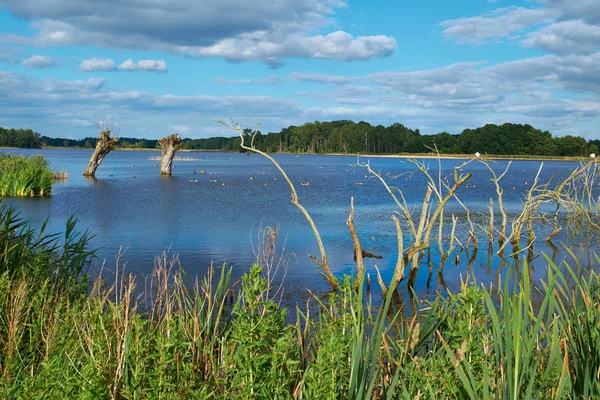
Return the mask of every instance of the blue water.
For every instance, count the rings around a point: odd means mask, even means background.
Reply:
[[[113,270],[118,249],[125,250],[120,262],[126,262],[128,271],[143,276],[152,270],[154,257],[167,248],[172,255],[177,254],[188,274],[203,274],[211,263],[232,265],[236,277],[247,271],[255,259],[253,248],[259,227],[281,225],[281,243],[285,242],[287,252],[295,254],[288,266],[286,286],[294,289],[327,288],[307,254],[318,255],[318,249],[310,227],[298,209],[290,203],[290,191],[280,175],[270,163],[259,156],[233,153],[192,152],[179,155],[199,159],[191,162],[174,161],[173,177],[160,177],[158,162],[150,160],[150,156],[160,156],[159,152],[137,151],[114,151],[107,156],[97,172],[97,180],[87,179],[81,175],[92,153],[87,150],[44,149],[40,150],[2,150],[17,154],[41,154],[48,159],[53,170],[64,170],[69,174],[66,182],[53,185],[51,197],[45,198],[4,200],[19,206],[23,215],[39,226],[49,216],[49,230],[61,232],[69,215],[77,216],[79,229],[88,229],[95,235],[91,244],[99,249],[94,271],[104,267]],[[277,155],[277,159],[294,182],[301,202],[313,217],[322,235],[331,267],[337,275],[350,274],[355,267],[351,240],[346,224],[351,196],[355,199],[356,213],[355,222],[364,250],[383,256],[381,260],[365,259],[367,268],[374,278],[376,264],[385,279],[389,279],[396,261],[396,231],[391,216],[395,205],[379,181],[366,177],[367,171],[355,166],[357,160],[355,156]],[[419,208],[426,188],[424,177],[419,173],[409,174],[416,168],[402,159],[374,157],[361,159],[388,178],[394,186],[401,188],[408,202]],[[482,164],[473,161],[460,172],[473,174],[468,187],[461,187],[457,194],[471,210],[474,222],[487,222],[480,214],[486,214],[490,196],[496,198],[489,172]],[[503,181],[506,207],[511,212],[517,212],[540,166],[541,161],[514,161]],[[481,249],[470,266],[463,253],[458,264],[448,261],[444,269],[443,282],[450,287],[456,287],[468,269],[482,283],[495,281],[502,266],[498,259],[489,265],[486,251]],[[571,162],[545,162],[539,179],[543,183],[556,174],[555,181],[566,177],[579,164]],[[441,284],[435,269],[436,249],[432,253],[434,274],[429,280],[425,258],[415,284],[417,292],[435,291]],[[463,208],[455,201],[449,204],[446,215],[453,213],[462,218],[457,234],[466,240]],[[451,179],[452,169],[466,160],[442,160],[443,175]],[[552,254],[552,249],[545,244],[535,247],[538,265],[544,265],[543,253]],[[506,167],[507,161],[499,161],[493,167],[500,172]],[[426,160],[437,177],[437,160]],[[541,237],[551,231],[549,227],[540,227]],[[544,277],[544,268],[537,267],[535,274]],[[559,237],[556,242],[569,242],[569,237]],[[194,174],[205,169],[206,175]],[[311,182],[307,187],[300,182]]]

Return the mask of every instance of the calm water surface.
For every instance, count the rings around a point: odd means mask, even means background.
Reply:
[[[152,269],[154,257],[165,249],[178,256],[188,274],[203,273],[211,263],[232,265],[236,277],[247,271],[255,258],[252,244],[261,225],[281,225],[281,240],[286,242],[286,251],[297,256],[290,262],[286,282],[291,289],[327,288],[307,254],[318,255],[318,249],[310,228],[298,209],[291,204],[288,187],[274,167],[257,155],[197,152],[179,154],[199,159],[191,162],[174,162],[173,177],[160,177],[158,161],[149,160],[151,156],[160,156],[159,152],[137,151],[114,151],[107,156],[97,172],[96,181],[81,176],[92,151],[81,150],[45,149],[41,150],[2,150],[17,154],[41,154],[48,159],[53,170],[64,170],[69,174],[68,181],[54,184],[52,197],[36,199],[11,199],[34,224],[39,225],[48,217],[50,231],[63,231],[66,219],[73,214],[78,218],[80,229],[89,229],[95,234],[93,245],[99,249],[94,269],[98,270],[103,261],[112,268],[120,248],[126,249],[122,259],[130,272],[146,276]],[[383,256],[380,260],[366,259],[367,267],[374,277],[376,264],[385,279],[389,279],[397,257],[395,227],[390,217],[395,205],[378,180],[365,178],[366,170],[353,166],[357,161],[355,156],[279,155],[275,156],[296,185],[301,202],[312,215],[322,235],[332,269],[339,275],[351,273],[355,267],[351,239],[345,224],[349,210],[350,198],[354,196],[356,209],[355,224],[365,250]],[[401,188],[409,202],[420,205],[426,186],[422,174],[409,175],[415,168],[400,158],[368,158],[373,169],[398,177],[391,182]],[[461,172],[473,174],[468,187],[459,188],[458,194],[478,219],[478,213],[487,213],[489,198],[495,195],[489,172],[481,163],[471,163]],[[505,201],[508,211],[517,212],[522,203],[525,192],[537,173],[541,161],[514,161],[502,184],[505,189]],[[486,250],[479,252],[472,265],[472,272],[480,282],[494,281],[501,266],[498,259],[489,265]],[[545,162],[539,179],[544,182],[556,173],[556,179],[565,178],[576,166],[576,162]],[[466,273],[467,261],[463,254],[458,266],[448,262],[444,270],[444,281],[450,288],[460,284],[459,276]],[[426,265],[419,274],[416,283],[417,292],[435,291],[440,283],[436,273],[429,282]],[[452,169],[465,161],[452,159],[442,161],[443,175],[451,176]],[[449,204],[448,213],[465,214],[455,201]],[[538,257],[536,275],[543,277],[543,257]],[[544,245],[535,249],[538,256],[553,250]],[[437,160],[426,160],[437,177]],[[508,161],[499,161],[494,167],[501,171]],[[461,224],[459,236],[467,232]],[[300,182],[310,182],[309,186],[301,186]],[[206,175],[194,174],[205,169]],[[565,236],[556,242],[569,240]],[[551,231],[549,226],[540,229]]]

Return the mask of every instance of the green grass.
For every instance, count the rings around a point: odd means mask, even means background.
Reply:
[[[49,169],[47,161],[41,156],[19,156],[8,154],[0,154],[0,197],[8,197],[12,196],[17,197],[47,196],[51,194],[51,187],[54,180],[54,173]]]
[[[485,398],[502,399],[529,398],[597,398],[600,394],[597,383],[600,370],[600,280],[597,274],[565,263],[558,267],[549,259],[545,282],[531,282],[526,264],[521,270],[513,269],[502,288],[485,288],[467,280],[458,291],[419,305],[417,314],[407,319],[390,292],[379,306],[348,276],[339,289],[323,298],[314,295],[310,306],[287,310],[279,305],[260,266],[254,264],[239,283],[232,282],[229,268],[213,269],[193,285],[185,285],[183,272],[165,256],[158,259],[152,275],[142,282],[120,270],[114,285],[100,278],[90,283],[85,272],[93,257],[87,234],[77,234],[74,221],[70,220],[63,238],[33,229],[12,208],[1,206],[0,213],[0,398],[245,399],[396,399]],[[296,323],[288,323],[288,312],[294,312]]]

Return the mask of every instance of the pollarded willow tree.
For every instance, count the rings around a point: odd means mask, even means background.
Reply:
[[[161,163],[160,167],[160,171],[161,175],[172,175],[172,168],[173,160],[177,151],[180,147],[181,143],[181,137],[177,134],[173,134],[163,138],[159,140],[159,144],[161,145],[162,153]]]
[[[101,164],[105,156],[109,154],[111,150],[113,150],[118,141],[119,127],[111,120],[106,119],[97,123],[97,127],[99,131],[99,138],[96,144],[95,150],[91,157],[88,165],[83,174],[84,176],[95,177],[95,173],[97,169]],[[110,134],[114,135],[112,138]]]

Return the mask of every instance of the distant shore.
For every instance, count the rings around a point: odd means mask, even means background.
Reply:
[[[315,155],[326,156],[342,156],[392,158],[406,159],[413,158],[429,158],[434,159],[439,157],[441,159],[466,159],[475,158],[474,154],[440,154],[439,156],[432,153],[409,153],[387,154],[348,153],[302,153],[286,152],[284,153],[271,153],[273,154],[305,156],[311,156]],[[482,154],[480,158],[488,160],[512,160],[535,161],[567,161],[571,162],[585,160],[589,158],[581,156],[577,157],[569,156],[545,156],[523,155],[502,155]],[[48,146],[40,149],[28,149],[12,147],[0,147],[0,150],[34,150],[53,149],[76,150],[94,150],[77,147],[54,147]],[[181,149],[177,152],[201,152],[224,153],[238,153],[229,151],[210,149]],[[133,151],[160,152],[160,149],[140,148],[116,148],[115,151]]]

